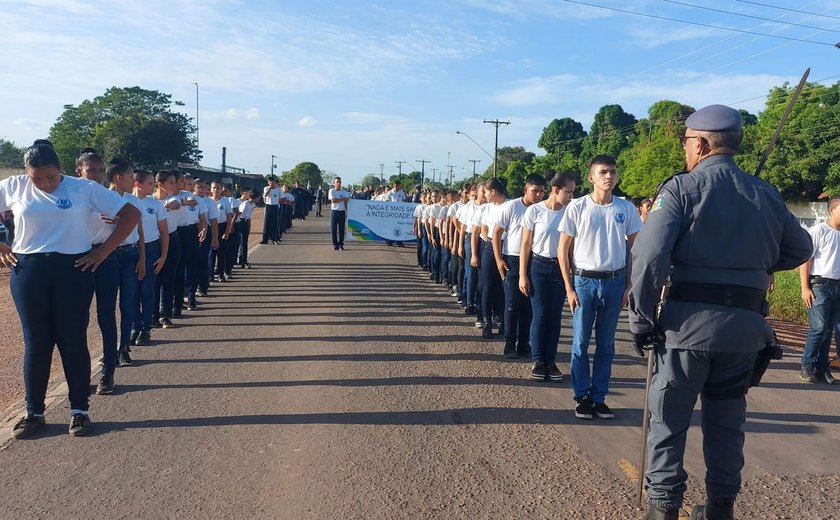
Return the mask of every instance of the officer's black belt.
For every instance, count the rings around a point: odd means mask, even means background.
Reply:
[[[836,283],[840,282],[840,280],[822,277],[820,276],[811,276],[810,279],[810,283],[813,284],[825,284]]]
[[[767,310],[764,290],[742,286],[715,284],[679,283],[671,286],[668,296],[668,300],[716,305],[743,309],[765,315]]]
[[[573,272],[575,275],[587,278],[596,279],[611,279],[623,276],[627,273],[625,267],[615,271],[593,271],[578,269],[574,269]]]
[[[559,266],[557,258],[553,258],[541,256],[542,255],[533,254],[532,256],[532,260],[539,263],[550,264],[558,264],[558,267]]]

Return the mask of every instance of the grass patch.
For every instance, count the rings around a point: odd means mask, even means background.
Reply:
[[[807,324],[807,318],[806,309],[802,301],[798,270],[792,270],[790,271],[778,272],[775,276],[775,289],[769,296],[770,312],[770,316],[777,319],[785,320],[801,324]]]

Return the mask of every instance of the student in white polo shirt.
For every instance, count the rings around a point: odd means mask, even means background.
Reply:
[[[471,244],[470,265],[472,269],[472,278],[468,286],[468,304],[471,300],[469,294],[473,293],[476,318],[475,324],[476,328],[484,328],[484,314],[482,309],[483,289],[483,270],[482,259],[487,240],[483,235],[482,223],[484,218],[484,214],[489,206],[486,197],[487,191],[486,182],[478,184],[475,201],[476,206],[468,222]],[[486,266],[491,269],[494,266]]]
[[[219,211],[218,222],[219,247],[212,252],[213,260],[211,264],[215,266],[214,275],[214,281],[221,282],[227,281],[225,270],[226,268],[226,258],[228,247],[229,232],[231,229],[231,222],[233,218],[233,210],[231,207],[229,198],[223,196],[223,188],[222,183],[214,180],[211,184],[211,191],[210,202],[216,205]]]
[[[474,269],[471,264],[472,248],[472,228],[470,223],[474,212],[478,208],[476,203],[478,187],[477,185],[471,185],[468,191],[468,200],[458,211],[457,217],[459,240],[458,242],[459,252],[463,265],[463,279],[461,285],[461,296],[462,304],[465,314],[474,314],[475,310],[474,291],[475,293],[475,284],[472,279]]]
[[[169,248],[169,236],[166,212],[162,202],[153,197],[155,186],[155,178],[152,173],[144,170],[135,170],[133,178],[134,184],[134,195],[139,199],[142,218],[141,222],[145,243],[145,250],[146,268],[144,278],[138,284],[137,304],[135,308],[131,337],[133,346],[147,345],[151,340],[150,332],[156,307],[155,298],[155,289],[158,275],[165,263]]]
[[[342,181],[340,177],[334,177],[334,186],[329,190],[328,197],[331,204],[331,234],[334,250],[339,251],[344,251],[344,243],[346,220],[347,205],[350,199],[350,193],[346,190],[342,188]]]
[[[486,339],[493,338],[493,316],[498,316],[500,320],[499,327],[499,333],[503,333],[505,329],[504,316],[504,294],[501,277],[496,262],[493,244],[493,232],[501,214],[503,206],[507,201],[505,186],[499,178],[493,178],[487,181],[486,188],[488,207],[482,214],[481,227],[482,238],[486,241],[482,252],[480,273],[482,289],[482,310],[484,314],[484,322],[482,336]]]
[[[156,285],[157,319],[153,318],[152,327],[171,328],[175,325],[171,321],[173,309],[175,289],[175,277],[181,254],[181,246],[178,228],[181,206],[175,179],[177,175],[174,170],[163,170],[157,172],[155,178],[157,186],[157,190],[154,195],[155,199],[161,202],[166,210],[167,226],[169,233],[169,251],[163,267],[158,274]]]
[[[532,362],[531,379],[561,382],[564,376],[555,363],[561,328],[562,314],[566,293],[557,255],[560,237],[560,225],[566,206],[571,202],[576,184],[574,176],[569,173],[554,173],[549,170],[550,179],[548,183],[549,195],[545,201],[530,205],[523,218],[523,226],[519,268],[519,290],[530,299],[532,310],[532,319],[529,333]]]
[[[139,211],[120,197],[96,183],[63,175],[59,157],[48,141],[39,141],[26,150],[23,159],[26,174],[0,180],[0,211],[13,211],[16,231],[12,247],[0,242],[0,263],[11,270],[10,289],[20,319],[24,342],[23,366],[27,414],[13,426],[12,437],[19,438],[32,436],[44,425],[45,401],[49,381],[53,350],[58,346],[68,387],[71,412],[70,435],[79,436],[89,432],[90,358],[87,341],[87,328],[94,289],[93,272],[129,234],[141,219]],[[92,213],[117,216],[113,232],[99,248],[92,250],[86,224]]]
[[[618,181],[615,158],[600,154],[591,161],[588,178],[593,187],[592,193],[573,201],[566,210],[561,222],[561,235],[558,255],[565,284],[568,302],[573,315],[573,336],[571,369],[572,385],[576,402],[575,415],[581,419],[591,419],[595,416],[604,419],[612,419],[613,412],[605,402],[615,350],[615,333],[622,306],[627,304],[630,286],[628,253],[643,224],[633,203],[613,196],[612,192]],[[595,330],[595,349],[591,371],[588,350],[594,324]]]
[[[265,205],[264,226],[261,244],[267,244],[270,242],[274,244],[278,244],[280,239],[279,227],[280,223],[280,209],[279,207],[281,195],[281,190],[277,185],[278,177],[271,175],[267,177],[269,184],[263,190],[263,197]]]
[[[519,291],[520,258],[523,229],[523,219],[528,207],[542,201],[545,190],[545,180],[540,174],[531,174],[526,177],[523,196],[506,202],[502,208],[493,230],[492,241],[496,267],[500,276],[503,280],[503,288],[505,303],[504,313],[505,333],[505,342],[504,355],[509,358],[531,355],[529,340],[532,312],[530,300]]]
[[[251,225],[254,210],[260,195],[255,191],[245,188],[242,195],[242,199],[239,206],[240,216],[240,225],[239,229],[240,235],[240,246],[238,254],[238,265],[242,268],[252,268],[248,262],[248,254]]]
[[[414,223],[413,227],[416,238],[416,247],[417,265],[422,268],[424,267],[423,244],[423,235],[420,222],[422,218],[423,204],[422,202],[416,205],[413,211],[413,221]]]
[[[215,203],[209,200],[208,193],[208,185],[204,180],[196,179],[193,184],[193,195],[199,203],[199,212],[205,216],[206,225],[199,232],[199,240],[200,244],[197,264],[198,272],[198,286],[196,294],[203,297],[208,295],[211,275],[213,269],[211,263],[212,251],[218,248],[218,209]]]
[[[180,316],[186,299],[188,310],[197,310],[196,292],[198,283],[198,258],[200,245],[199,238],[200,231],[206,224],[206,217],[201,214],[197,199],[190,190],[194,189],[191,176],[178,172],[176,179],[181,204],[179,225],[178,230],[181,243],[181,258],[175,280],[175,293],[173,313],[174,318]]]

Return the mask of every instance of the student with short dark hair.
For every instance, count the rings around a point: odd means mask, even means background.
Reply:
[[[176,185],[177,173],[173,170],[163,170],[157,172],[155,177],[157,188],[154,197],[163,204],[166,211],[167,227],[169,234],[169,252],[156,281],[156,289],[157,319],[153,318],[152,327],[172,328],[173,307],[175,295],[175,278],[181,255],[181,243],[177,228],[180,219],[179,212],[181,208],[180,199]]]
[[[75,437],[89,432],[90,357],[87,342],[89,315],[95,285],[93,273],[140,221],[139,211],[120,197],[96,183],[63,175],[61,163],[54,149],[49,144],[36,144],[26,150],[23,161],[26,173],[0,181],[0,211],[14,211],[17,232],[12,247],[0,243],[0,263],[11,270],[10,290],[20,318],[24,341],[24,382],[26,390],[26,415],[13,426],[12,437],[21,438],[33,435],[45,424],[45,399],[49,380],[53,350],[58,347],[69,391],[71,414],[69,433]],[[93,214],[114,215],[116,224],[101,246],[92,250],[90,236],[85,228]]]
[[[334,250],[339,251],[344,251],[344,242],[346,221],[347,205],[350,199],[350,193],[342,188],[342,182],[340,177],[334,177],[334,187],[329,190],[328,198],[331,204],[331,233]]]
[[[498,330],[500,334],[505,332],[504,313],[504,294],[502,286],[502,279],[496,265],[495,253],[493,246],[493,234],[501,213],[503,205],[507,202],[506,187],[499,178],[492,178],[486,183],[487,209],[482,213],[481,230],[481,236],[485,241],[480,262],[480,268],[482,299],[482,310],[484,314],[484,322],[482,336],[486,339],[493,338],[493,318],[498,316],[499,322]]]
[[[592,193],[571,202],[561,220],[561,234],[558,255],[570,309],[573,314],[573,335],[571,373],[574,398],[577,403],[574,416],[581,419],[613,418],[613,412],[605,402],[615,350],[615,335],[621,308],[627,304],[630,287],[628,253],[642,225],[638,212],[630,201],[613,196],[612,192],[618,182],[615,158],[600,154],[592,160],[588,176],[593,188]],[[590,371],[588,350],[594,324],[596,349]]]
[[[542,201],[545,189],[545,179],[539,174],[529,174],[525,181],[524,195],[519,198],[507,201],[502,208],[492,232],[492,242],[496,266],[503,283],[505,306],[504,312],[505,332],[505,342],[504,355],[509,358],[531,355],[529,340],[532,312],[530,300],[519,291],[520,258],[523,229],[523,219],[529,207]]]

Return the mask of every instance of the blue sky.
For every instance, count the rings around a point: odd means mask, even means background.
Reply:
[[[713,103],[734,103],[766,94],[769,88],[785,81],[796,82],[806,66],[812,66],[812,81],[840,75],[840,49],[616,13],[557,0],[464,0],[411,2],[243,1],[215,0],[156,1],[0,0],[0,86],[0,136],[22,145],[45,135],[66,104],[77,104],[102,93],[110,86],[137,86],[164,91],[185,102],[184,112],[195,115],[195,82],[199,82],[200,140],[205,165],[219,167],[222,146],[228,147],[228,164],[267,174],[274,154],[280,171],[308,159],[352,182],[385,166],[386,176],[397,172],[395,161],[410,161],[403,168],[413,169],[419,159],[431,160],[426,170],[454,165],[455,178],[467,177],[471,158],[484,170],[492,159],[456,129],[466,133],[492,153],[494,129],[481,120],[499,118],[513,123],[500,129],[500,145],[521,145],[534,151],[542,129],[552,118],[570,116],[588,127],[595,112],[603,104],[618,103],[637,116],[644,116],[650,103],[666,97],[698,107]],[[778,20],[773,23],[678,5],[661,0],[583,0],[590,3],[721,26],[828,43],[840,42],[840,0],[759,0],[763,3],[819,13],[809,16],[736,1],[682,0],[686,3]],[[763,97],[736,105],[756,113],[763,107]]]

